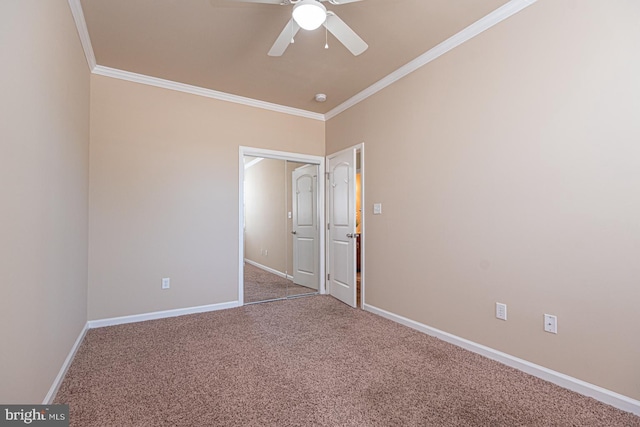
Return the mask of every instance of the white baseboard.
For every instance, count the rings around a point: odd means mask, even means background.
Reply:
[[[595,399],[620,409],[640,416],[640,401],[631,398],[601,387],[513,356],[491,348],[465,339],[384,310],[368,304],[363,304],[363,309],[419,331],[504,364],[567,389]]]
[[[89,329],[143,321],[192,314],[221,310],[229,308],[240,307],[238,301],[223,303],[192,307],[188,308],[170,310],[134,315],[88,321],[82,330],[71,349],[60,370],[43,401],[44,405],[51,404],[61,385],[65,375],[74,358],[76,353],[86,334]]]
[[[263,265],[251,260],[244,258],[244,262],[254,266],[268,272],[287,279],[292,280],[293,280],[293,277],[289,275],[271,268]]]
[[[50,388],[43,401],[42,405],[48,405],[52,403],[73,360],[77,351],[85,336],[87,331],[89,328],[88,323],[86,323],[80,333],[60,369]]]
[[[118,325],[165,318],[221,310],[231,308],[239,307],[240,305],[238,301],[230,301],[232,302],[221,303],[185,308],[153,312],[141,314],[95,320],[92,320],[88,322],[89,329]]]

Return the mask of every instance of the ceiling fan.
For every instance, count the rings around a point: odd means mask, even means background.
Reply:
[[[271,4],[287,6],[293,5],[292,17],[285,26],[268,53],[269,56],[281,56],[287,48],[289,44],[293,42],[295,36],[301,28],[307,30],[314,30],[323,25],[330,32],[354,55],[358,56],[369,47],[348,25],[333,12],[326,9],[322,2],[327,2],[333,5],[341,5],[362,0],[231,0],[242,2]]]

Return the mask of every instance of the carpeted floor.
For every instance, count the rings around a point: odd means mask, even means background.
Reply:
[[[372,314],[348,307],[329,296],[313,296],[194,315],[89,330],[54,402],[70,404],[71,426],[436,426],[640,426],[640,418],[582,396]]]
[[[295,284],[290,280],[268,272],[245,262],[244,267],[244,302],[248,303],[271,300],[318,292],[316,290]]]

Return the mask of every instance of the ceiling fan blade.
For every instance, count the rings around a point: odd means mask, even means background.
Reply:
[[[323,25],[354,55],[357,56],[367,50],[368,46],[347,24],[332,12],[327,14],[327,19]]]
[[[334,5],[339,5],[356,2],[361,1],[363,0],[325,0]]]
[[[269,56],[281,56],[287,48],[297,33],[300,29],[300,26],[292,19],[290,19],[274,43],[272,47],[268,53]]]
[[[226,1],[244,2],[251,3],[255,3],[274,4],[279,5],[283,3],[283,0],[228,0]]]

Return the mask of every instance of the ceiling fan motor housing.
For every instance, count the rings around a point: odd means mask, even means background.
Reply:
[[[316,0],[301,0],[294,5],[294,6],[292,15],[297,24],[302,28],[306,30],[314,30],[320,27],[325,22],[327,14],[326,7],[320,2]]]

